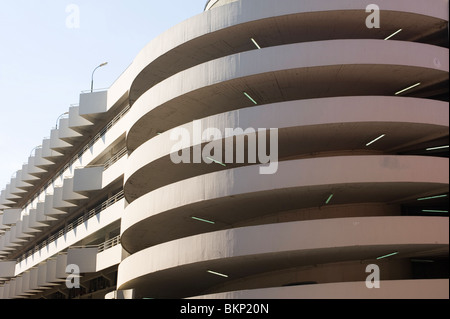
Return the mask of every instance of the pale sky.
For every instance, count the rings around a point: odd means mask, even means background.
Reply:
[[[51,129],[55,127],[57,118],[63,113],[68,111],[71,104],[78,104],[80,91],[90,90],[91,76],[93,69],[101,63],[108,61],[108,65],[96,71],[94,85],[96,89],[109,88],[146,44],[164,31],[193,16],[203,12],[206,0],[172,0],[168,1],[142,0],[0,0],[0,7],[0,190],[5,188],[14,173],[21,169],[35,147],[41,144],[44,137],[50,136]]]

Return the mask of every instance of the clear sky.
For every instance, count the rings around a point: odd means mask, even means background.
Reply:
[[[35,147],[41,144],[44,137],[50,136],[51,129],[55,127],[57,118],[63,113],[68,111],[71,104],[78,104],[80,91],[90,90],[91,76],[93,69],[101,63],[107,61],[108,65],[95,72],[95,89],[109,88],[128,66],[143,47],[154,38],[166,30],[187,19],[203,12],[206,0],[70,0],[1,0],[0,6],[0,190],[6,187],[14,173],[21,169]]]

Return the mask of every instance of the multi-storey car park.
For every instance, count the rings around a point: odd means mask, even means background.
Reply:
[[[0,194],[0,298],[60,299],[83,298],[448,298],[449,223],[448,218],[449,169],[448,0],[378,0],[380,28],[366,26],[368,1],[246,0],[210,0],[204,12],[173,27],[149,43],[107,91],[81,93],[78,106],[73,105]],[[209,162],[174,164],[174,128],[194,134],[196,124],[205,128],[242,129],[241,136],[217,138],[217,145],[263,138],[247,128],[278,129],[278,162],[275,174],[260,174],[261,162],[225,162],[225,156]],[[367,284],[373,264],[379,268],[380,288]],[[206,148],[206,142],[193,139],[183,146],[185,152]],[[67,277],[78,269],[80,286],[68,289]]]

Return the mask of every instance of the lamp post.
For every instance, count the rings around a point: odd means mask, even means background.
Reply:
[[[91,94],[93,91],[93,79],[95,71],[99,68],[104,66],[108,64],[108,62],[104,62],[106,63],[103,63],[98,66],[93,70],[91,78]]]
[[[43,145],[39,145],[35,147],[31,150],[29,158],[30,157],[34,156],[33,155],[33,152],[38,149],[43,147],[41,146]]]
[[[56,123],[56,129],[58,129],[58,125],[60,118],[64,116],[69,114],[69,112],[66,112],[62,114],[57,118]]]

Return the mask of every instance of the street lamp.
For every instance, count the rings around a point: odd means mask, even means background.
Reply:
[[[43,145],[39,145],[35,147],[31,150],[29,158],[30,157],[34,156],[33,155],[33,152],[38,149],[43,147],[41,146]]]
[[[64,116],[69,114],[69,112],[66,112],[62,114],[57,118],[56,123],[56,129],[58,129],[58,125],[60,118]]]
[[[104,62],[106,63],[103,63],[98,66],[93,70],[91,78],[91,94],[93,91],[93,79],[95,71],[99,68],[107,65],[108,63],[109,62]]]

